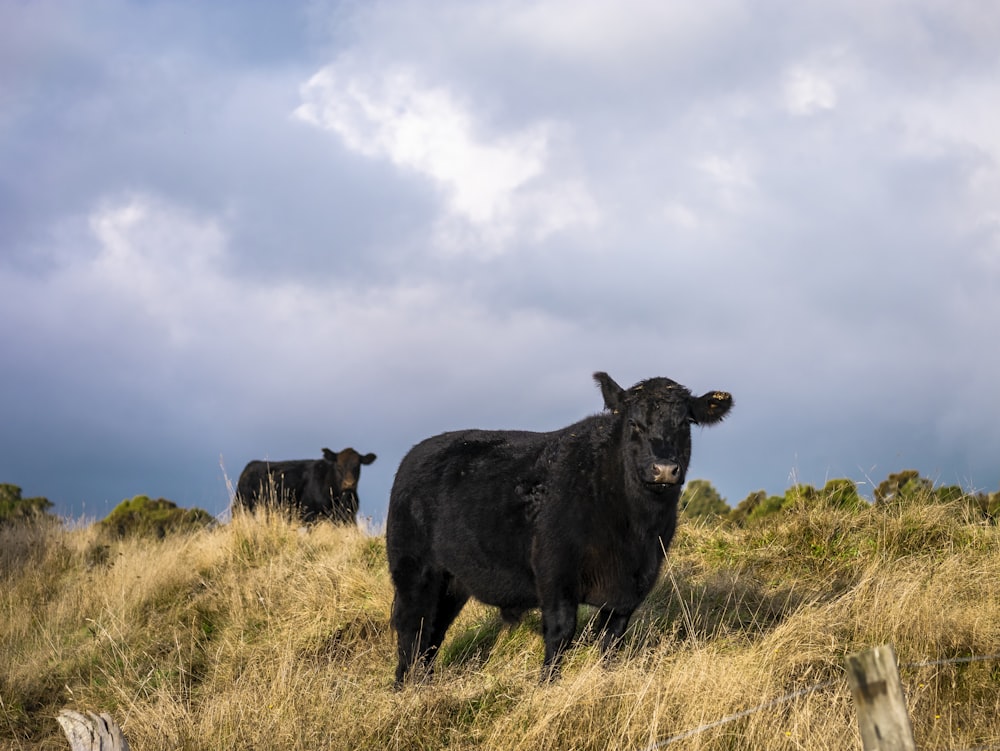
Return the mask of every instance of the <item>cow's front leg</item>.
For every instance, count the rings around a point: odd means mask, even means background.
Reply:
[[[545,653],[540,681],[545,682],[550,681],[558,677],[563,653],[573,638],[576,627],[577,603],[573,600],[565,598],[543,607],[542,614],[543,635],[545,647]]]

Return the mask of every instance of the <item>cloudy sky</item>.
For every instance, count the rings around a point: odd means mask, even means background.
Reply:
[[[554,430],[602,408],[591,373],[604,369],[623,385],[665,375],[696,391],[729,390],[737,406],[724,424],[696,431],[691,477],[708,478],[733,506],[752,491],[849,476],[867,493],[891,472],[912,467],[938,483],[994,492],[1000,485],[1000,6],[991,0],[698,1],[514,0],[239,2],[93,0],[88,3],[0,0],[0,479],[52,500],[64,515],[100,517],[123,499],[142,493],[221,513],[247,460],[319,457],[322,446],[378,453],[361,482],[362,514],[383,520],[392,478],[404,451],[424,437],[462,427]]]

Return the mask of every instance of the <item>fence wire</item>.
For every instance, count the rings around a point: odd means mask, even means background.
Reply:
[[[647,747],[644,751],[652,751],[681,740],[688,738],[706,731],[795,699],[813,692],[827,688],[843,681],[843,679],[838,679],[795,691],[769,701],[756,707],[750,708],[698,727],[675,735]]]
[[[684,731],[645,747],[642,751],[654,751],[674,743],[754,714],[844,682],[844,677],[788,693],[752,708],[746,709],[692,729]],[[1000,659],[1000,653],[991,655],[962,657],[907,663],[898,667],[901,669],[909,669],[951,664],[961,664]],[[1000,749],[1000,745],[990,745],[952,751],[993,751]]]

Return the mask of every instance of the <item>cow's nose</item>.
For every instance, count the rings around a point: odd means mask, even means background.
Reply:
[[[680,468],[678,464],[674,463],[654,463],[653,468],[653,480],[655,483],[668,484],[677,484],[680,480]]]

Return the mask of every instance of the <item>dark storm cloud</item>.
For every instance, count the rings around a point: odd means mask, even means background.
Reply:
[[[737,406],[725,426],[697,434],[692,475],[710,478],[734,505],[751,491],[845,476],[864,482],[910,466],[941,482],[994,490],[1000,480],[994,328],[1000,317],[1000,127],[995,110],[1000,32],[997,14],[963,3],[801,5],[720,1],[690,5],[635,2],[628,13],[602,2],[200,4],[112,2],[74,8],[31,4],[1,10],[4,99],[0,113],[0,338],[4,353],[0,479],[88,514],[139,492],[220,511],[228,500],[225,484],[252,458],[307,458],[350,445],[379,455],[362,480],[362,513],[381,518],[395,466],[406,448],[430,433],[467,426],[552,429],[602,407],[589,373],[605,369],[624,385],[652,375],[671,376],[697,391],[732,390]]]

